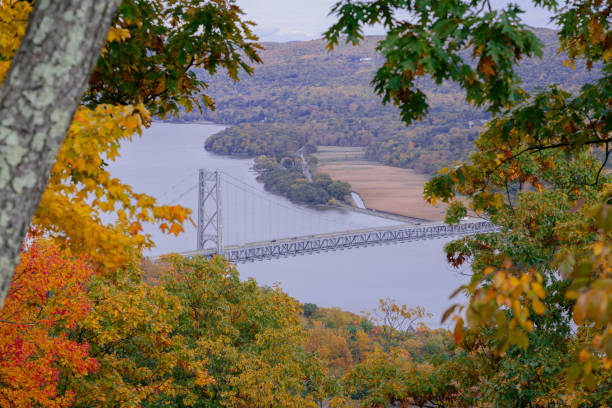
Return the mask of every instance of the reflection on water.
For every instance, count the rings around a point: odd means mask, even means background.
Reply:
[[[433,240],[343,251],[239,265],[242,278],[253,277],[262,285],[272,285],[277,282],[288,293],[303,302],[310,302],[329,307],[336,306],[355,312],[372,309],[379,298],[390,297],[410,306],[422,305],[437,316],[427,323],[437,325],[441,314],[449,304],[448,295],[467,278],[450,271],[444,260],[442,249],[445,241]],[[167,204],[178,204],[191,208],[196,218],[198,169],[219,170],[245,183],[262,197],[278,206],[259,204],[254,198],[243,206],[235,204],[242,199],[225,197],[231,205],[226,212],[231,214],[226,239],[243,242],[272,233],[269,228],[271,218],[278,219],[280,213],[269,210],[279,206],[297,208],[283,197],[266,193],[251,169],[253,160],[216,155],[205,151],[203,147],[205,139],[225,127],[216,125],[155,123],[142,137],[122,147],[120,160],[111,166],[112,174],[133,186],[136,191],[150,194]],[[298,206],[303,217],[293,215],[290,222],[297,225],[312,224],[313,216],[328,220],[338,220],[338,225],[373,226],[390,225],[392,221],[359,213],[337,209],[321,210]],[[187,225],[185,232],[178,237],[166,236],[153,227],[146,228],[153,236],[157,246],[151,251],[150,255],[191,250],[195,248],[196,233],[195,226]],[[327,230],[339,228],[330,221]]]

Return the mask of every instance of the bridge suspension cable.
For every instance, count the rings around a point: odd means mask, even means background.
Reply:
[[[242,189],[246,192],[254,195],[273,204],[287,209],[291,211],[300,212],[310,217],[315,216],[312,212],[313,210],[306,209],[298,206],[290,206],[269,198],[263,193],[254,187],[230,175],[223,172],[219,172],[222,174],[222,182],[229,184],[237,188]],[[358,224],[344,221],[340,221],[335,218],[317,214],[316,217],[328,220],[337,223],[356,228],[363,228],[368,226],[364,224]],[[228,178],[234,182],[227,181]]]
[[[234,244],[270,240],[330,232],[336,232],[344,230],[365,228],[367,226],[345,221],[338,217],[335,218],[321,214],[320,210],[305,208],[282,202],[283,198],[272,197],[230,175],[222,173],[221,181],[222,189],[222,207],[223,239],[226,244]]]
[[[194,175],[193,174],[189,174],[173,185],[160,195],[156,197],[160,200],[176,190],[180,185],[189,180],[193,180],[194,179]]]
[[[168,202],[168,205],[172,205],[177,203],[184,197],[191,192],[198,188],[198,184],[197,183],[193,185],[186,190],[181,193],[172,200]]]
[[[488,221],[469,221],[456,225],[447,225],[439,223],[391,225],[380,227],[369,227],[324,216],[315,210],[294,206],[268,195],[232,176],[224,174],[223,180],[219,171],[211,172],[201,169],[199,174],[198,223],[198,249],[186,256],[201,254],[209,256],[215,253],[222,254],[234,262],[241,262],[340,250],[360,247],[428,239],[446,238],[499,231],[498,227]],[[193,186],[179,197],[186,195],[197,186]]]

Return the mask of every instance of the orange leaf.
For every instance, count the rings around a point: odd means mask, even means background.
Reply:
[[[464,323],[462,318],[459,318],[456,323],[453,335],[454,335],[454,339],[456,344],[458,344],[462,343],[465,337],[465,331],[463,326],[463,322]]]

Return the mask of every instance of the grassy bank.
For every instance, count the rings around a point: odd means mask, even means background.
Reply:
[[[442,204],[431,206],[423,198],[423,187],[428,179],[426,175],[419,174],[409,169],[404,169],[388,166],[365,160],[365,148],[355,147],[319,146],[316,156],[319,161],[317,170],[328,174],[334,179],[348,182],[361,197],[368,208],[434,221],[443,221],[446,205]]]

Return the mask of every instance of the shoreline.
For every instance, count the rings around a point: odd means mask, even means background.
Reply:
[[[342,208],[347,210],[378,217],[398,221],[405,223],[413,223],[417,225],[423,223],[432,222],[434,221],[430,220],[393,213],[369,208],[359,208],[354,206],[346,205],[338,205],[338,208]]]
[[[306,203],[296,203],[292,202],[293,204],[308,207],[322,209],[339,209],[356,212],[366,215],[407,223],[413,223],[417,224],[433,221],[428,219],[396,213],[389,211],[365,207],[366,208],[360,208],[355,205],[351,205],[347,203],[328,204],[310,205]],[[233,125],[225,125],[203,120],[199,121],[178,121],[153,119],[152,123],[181,124],[209,125],[229,127]],[[203,147],[207,151],[213,154],[224,157],[240,159],[253,159],[255,158],[245,153],[236,153],[224,154],[215,152],[211,150],[207,150]],[[288,198],[280,194],[265,190],[268,193],[273,194],[288,199]]]
[[[230,125],[220,124],[210,121],[203,120],[193,121],[189,121],[169,120],[165,120],[154,118],[156,119],[152,119],[151,123],[158,123],[179,124],[196,124],[209,125],[226,126],[232,126]]]

